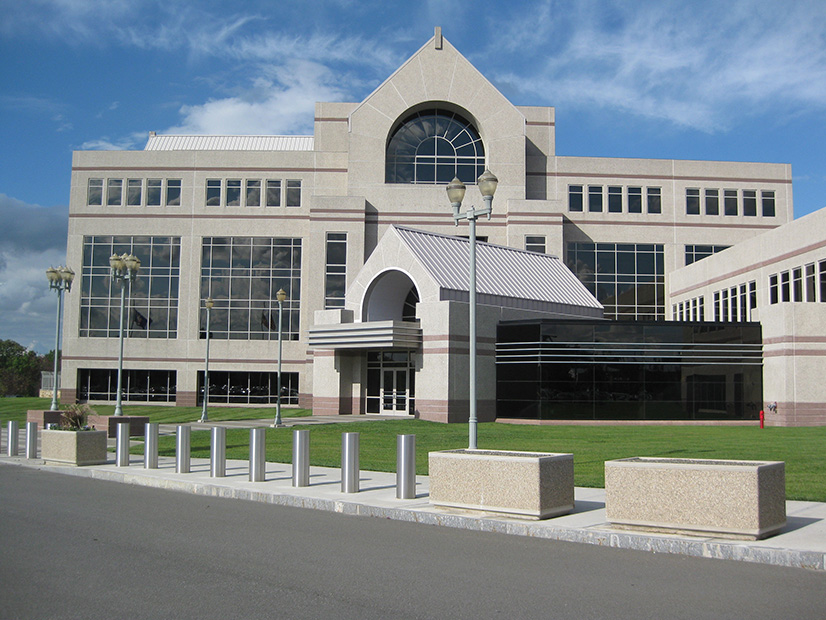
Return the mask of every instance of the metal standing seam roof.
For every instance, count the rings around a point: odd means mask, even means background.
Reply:
[[[477,241],[477,268],[476,285],[478,294],[600,309],[602,305],[595,298],[558,257],[505,247]],[[394,226],[399,237],[421,262],[442,289],[469,292],[469,240],[412,229]]]
[[[235,151],[311,151],[314,147],[314,136],[238,135],[166,135],[150,134],[149,138],[144,150],[151,151],[218,151],[222,150]]]

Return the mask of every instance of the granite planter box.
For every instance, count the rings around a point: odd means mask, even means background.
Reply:
[[[98,430],[107,430],[109,439],[117,437],[117,425],[120,423],[129,423],[129,436],[144,436],[145,430],[145,424],[149,422],[149,416],[131,416],[125,415],[121,416],[93,414],[89,414],[87,418],[88,424]]]
[[[529,519],[543,519],[572,512],[574,504],[573,454],[472,450],[462,450],[429,452],[430,502],[436,506],[499,513]]]
[[[103,464],[107,462],[107,431],[78,431],[56,430],[43,430],[41,434],[41,458],[48,462],[77,465],[88,465]]]
[[[46,410],[27,410],[27,422],[36,422],[38,425],[38,430],[43,430],[50,424],[59,424],[61,416],[63,412],[59,410],[58,411]]]
[[[636,457],[605,462],[606,515],[609,522],[621,527],[683,533],[724,535],[737,538],[760,539],[776,534],[786,524],[785,495],[785,462],[685,459]]]

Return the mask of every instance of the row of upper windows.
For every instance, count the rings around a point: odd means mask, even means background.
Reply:
[[[737,216],[741,213],[745,216],[758,216],[757,205],[757,190],[749,189],[740,190],[734,189],[722,189],[722,211],[721,207],[721,190],[712,188],[702,190],[702,204],[704,208],[704,214],[714,216],[722,214],[726,216]],[[701,188],[686,188],[686,215],[701,215]],[[776,216],[775,191],[771,190],[762,190],[760,194],[762,217],[772,217]]]
[[[687,321],[703,321],[705,312],[704,307],[704,296],[699,297],[684,301],[674,305],[672,309],[672,315],[674,320]]]
[[[826,260],[821,260],[816,266],[814,262],[769,276],[769,304],[776,304],[782,302],[817,302],[826,303]]]
[[[743,322],[750,320],[752,310],[757,309],[757,302],[756,281],[751,281],[713,292],[714,321],[732,322],[739,321]]]
[[[587,211],[592,212],[603,212],[606,204],[608,213],[643,213],[643,188],[632,186],[607,186],[607,196],[604,187],[600,185],[587,185]],[[583,212],[586,203],[585,186],[581,185],[569,185],[568,190],[568,208],[570,212]],[[662,213],[662,195],[660,187],[646,187],[645,191],[647,212],[653,214]]]
[[[263,181],[259,179],[206,179],[206,206],[279,207],[283,205],[290,207],[301,207],[301,180],[295,179],[289,179],[285,181],[280,179],[267,179]]]
[[[97,178],[89,178],[87,189],[87,205],[96,206],[157,206],[180,206],[182,185],[181,179],[162,179],[158,178],[140,179],[127,179],[124,186],[124,179],[116,178],[105,179]]]
[[[206,184],[206,206],[214,206],[279,207],[283,205],[290,207],[301,207],[301,180],[255,179],[207,179]],[[169,179],[151,178],[145,179],[89,178],[87,189],[87,206],[181,206],[182,183],[181,179]]]

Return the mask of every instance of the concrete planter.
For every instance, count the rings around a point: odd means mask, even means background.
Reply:
[[[565,454],[472,450],[452,450],[429,453],[430,502],[437,506],[491,512],[531,519],[543,519],[572,512],[574,503],[573,454]]]
[[[82,431],[44,430],[41,434],[41,457],[44,461],[82,466],[87,465],[103,464],[107,462],[107,431]]]
[[[623,527],[698,534],[721,534],[737,538],[760,539],[776,534],[786,523],[785,498],[785,462],[757,461],[729,461],[638,457],[605,462],[606,517],[610,523]]]
[[[121,423],[129,423],[129,436],[143,436],[145,431],[145,424],[149,422],[149,416],[114,416],[95,414],[91,414],[87,416],[87,423],[97,430],[107,430],[109,439],[117,437],[117,425]]]

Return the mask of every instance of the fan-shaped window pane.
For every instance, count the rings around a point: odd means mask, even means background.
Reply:
[[[406,119],[395,131],[388,144],[386,156],[386,183],[430,183],[447,184],[456,175],[465,183],[475,183],[485,168],[485,155],[481,139],[475,128],[459,115],[443,110],[431,109],[417,112]]]

